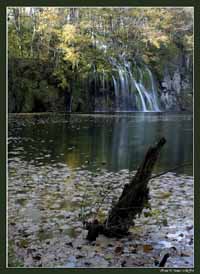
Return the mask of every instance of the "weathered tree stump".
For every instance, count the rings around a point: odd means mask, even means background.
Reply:
[[[125,185],[122,193],[117,203],[113,207],[110,212],[107,218],[103,224],[100,224],[97,219],[92,223],[87,224],[88,233],[87,238],[88,240],[92,241],[96,240],[96,238],[100,233],[105,235],[109,237],[121,237],[128,234],[129,227],[134,225],[133,221],[136,217],[137,214],[141,214],[143,208],[147,206],[149,197],[149,192],[148,183],[152,173],[154,167],[159,155],[161,149],[166,142],[165,138],[161,138],[159,142],[153,147],[149,148],[142,163],[138,169],[135,175],[131,180],[129,184]]]

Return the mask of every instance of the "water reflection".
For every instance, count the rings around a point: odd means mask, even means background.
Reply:
[[[167,143],[161,154],[159,162],[157,166],[157,171],[167,169],[186,162],[192,162],[193,156],[193,145],[192,116],[190,115],[143,113],[135,114],[101,115],[39,115],[17,116],[11,115],[9,121],[9,160],[16,159],[16,158],[30,161],[36,165],[40,165],[58,163],[65,163],[72,168],[86,168],[92,170],[103,167],[109,170],[116,171],[123,169],[128,169],[132,170],[136,169],[144,156],[145,152],[149,146],[163,136],[167,139]],[[179,171],[192,175],[192,167],[186,167]]]

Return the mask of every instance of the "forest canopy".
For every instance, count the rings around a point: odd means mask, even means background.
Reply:
[[[50,7],[44,8],[39,7],[29,8],[8,8],[8,53],[10,64],[14,62],[13,66],[21,68],[26,62],[25,66],[36,67],[41,63],[45,66],[45,79],[40,79],[39,84],[43,90],[46,85],[51,84],[59,90],[69,94],[74,94],[74,103],[79,99],[86,101],[87,93],[83,99],[83,93],[87,89],[85,82],[88,82],[88,78],[94,70],[98,73],[107,73],[109,82],[109,74],[112,70],[111,59],[113,58],[117,60],[125,55],[126,60],[134,61],[148,65],[153,69],[158,78],[162,78],[165,65],[168,61],[176,57],[180,51],[192,57],[193,43],[193,8],[144,8],[54,8]],[[25,97],[25,107],[24,111],[29,111],[31,103]],[[33,92],[33,84],[25,83],[25,89]],[[23,69],[19,76],[16,71],[12,73],[12,78],[18,78],[24,71]],[[36,71],[30,73],[34,79],[40,78]],[[15,111],[21,111],[21,109],[15,109]],[[49,94],[54,93],[53,89]],[[15,80],[10,79],[10,83]],[[42,93],[45,95],[45,89]],[[56,98],[52,95],[53,100]],[[12,65],[10,69],[12,72]]]

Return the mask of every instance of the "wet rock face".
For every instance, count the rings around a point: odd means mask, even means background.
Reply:
[[[163,81],[161,82],[161,86],[163,90],[171,90],[172,88],[172,81],[170,76],[169,73],[165,73]]]
[[[167,111],[169,110],[170,111],[175,110],[173,111],[179,110],[180,110],[180,109],[175,92],[171,91],[164,91],[161,95],[160,99],[162,107]]]
[[[173,90],[176,91],[176,92],[179,96],[181,89],[181,76],[179,70],[177,69],[174,74],[172,82]]]
[[[166,72],[165,73],[163,81],[161,82],[161,86],[164,91],[175,91],[175,93],[179,95],[182,88],[183,88],[182,85],[181,74],[178,68],[170,77],[170,75],[168,71]]]
[[[188,110],[192,108],[192,101],[189,97],[190,97],[193,89],[192,84],[192,62],[191,57],[185,54],[181,54],[183,55],[178,56],[173,60],[166,64],[164,72],[163,77],[160,84],[161,91],[160,102],[162,106],[163,110],[172,111]],[[187,104],[188,97],[191,103]]]

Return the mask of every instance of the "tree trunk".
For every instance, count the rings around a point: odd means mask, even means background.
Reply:
[[[136,175],[132,179],[130,183],[125,186],[121,195],[118,201],[114,207],[111,210],[107,218],[103,224],[99,224],[98,220],[94,220],[94,222],[87,225],[88,232],[87,239],[91,241],[95,240],[99,233],[103,234],[109,237],[121,237],[127,234],[130,227],[134,225],[133,221],[136,217],[137,214],[141,214],[143,208],[148,205],[149,193],[148,182],[151,177],[152,172],[159,155],[161,149],[166,142],[165,138],[161,138],[159,142],[153,147],[149,148],[142,163],[138,169]]]

